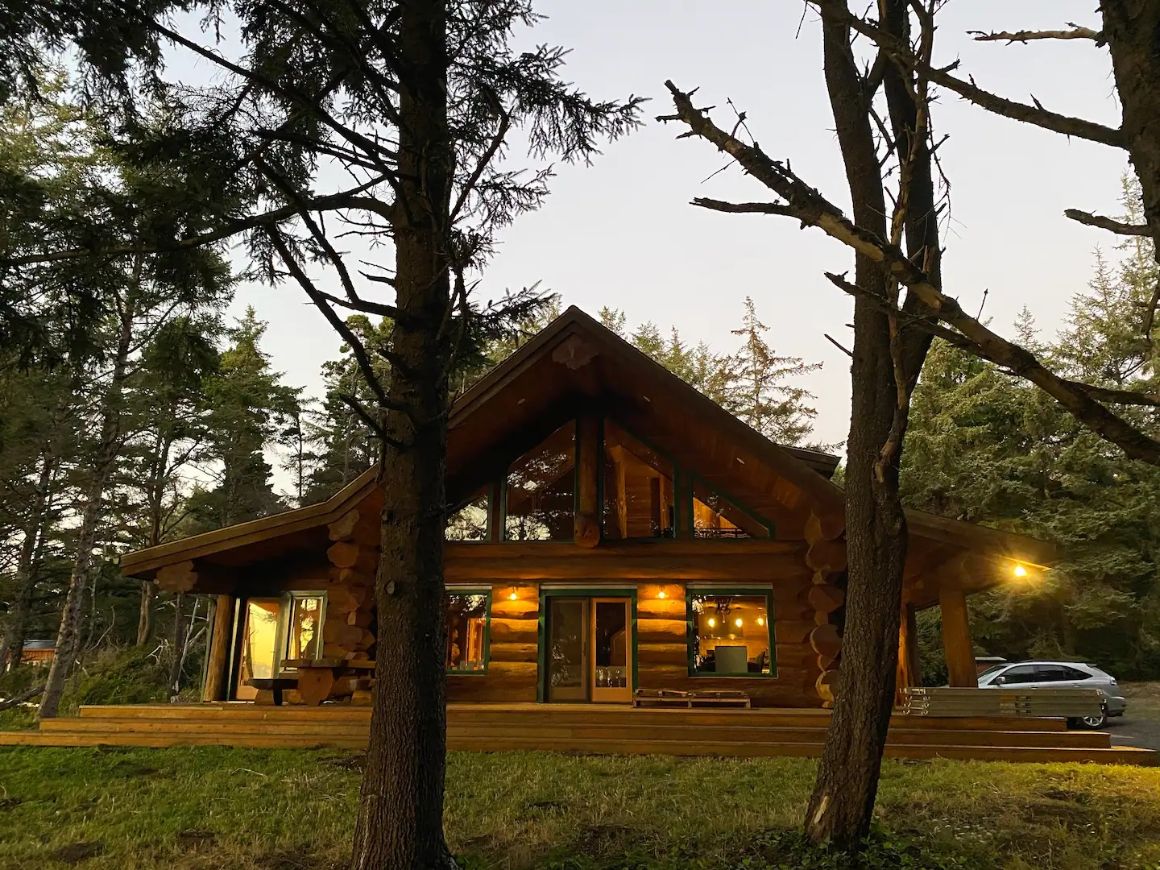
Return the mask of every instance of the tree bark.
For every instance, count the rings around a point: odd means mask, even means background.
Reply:
[[[1117,92],[1122,109],[1122,135],[1134,169],[1141,186],[1145,220],[1155,247],[1155,256],[1160,263],[1160,0],[1102,0],[1103,35],[1112,57]],[[1145,313],[1144,338],[1152,347],[1152,331],[1156,324],[1156,309],[1160,302],[1160,287],[1158,285],[1149,310]]]
[[[0,675],[19,666],[22,659],[23,646],[27,636],[27,625],[38,577],[38,556],[41,551],[51,493],[51,486],[55,468],[55,459],[50,445],[46,445],[41,458],[41,466],[33,500],[29,507],[28,521],[23,531],[23,537],[14,578],[16,591],[5,633],[4,645],[0,650]]]
[[[907,548],[907,526],[897,484],[910,395],[929,345],[929,335],[900,327],[874,301],[898,292],[879,265],[859,253],[855,267],[857,285],[869,295],[856,298],[852,368],[852,411],[846,474],[847,593],[838,683],[833,714],[804,825],[812,841],[852,846],[869,833],[884,748],[895,695],[903,574]],[[868,110],[871,102],[851,49],[844,1],[823,6],[825,75],[851,194],[855,224],[887,239],[885,199]],[[938,274],[938,244],[933,187],[923,125],[918,124],[918,109],[900,70],[890,66],[883,77],[900,164],[903,231],[910,256],[933,261],[934,274]],[[879,4],[884,27],[906,36],[908,13],[905,0],[884,0]],[[905,307],[916,316],[927,316],[927,309],[908,296]]]
[[[402,5],[398,43],[400,76],[399,187],[392,224],[396,249],[397,318],[390,346],[394,356],[388,391],[389,403],[407,411],[387,410],[383,415],[386,438],[379,479],[384,493],[376,590],[377,620],[376,679],[369,746],[353,846],[352,868],[455,868],[443,835],[443,817],[446,740],[442,554],[444,529],[446,428],[448,388],[446,322],[450,301],[448,218],[451,180],[451,152],[447,113],[446,0],[413,0]]]
[[[65,684],[75,658],[80,650],[81,616],[85,595],[91,584],[92,565],[102,512],[105,489],[121,450],[121,408],[129,354],[133,337],[134,306],[131,300],[121,306],[119,330],[111,378],[102,402],[100,435],[93,462],[76,542],[76,549],[56,641],[56,652],[51,665],[39,711],[40,718],[51,718],[57,715]]]

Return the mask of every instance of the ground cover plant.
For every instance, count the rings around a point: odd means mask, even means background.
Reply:
[[[553,868],[576,870],[603,868],[941,868],[1153,868],[1160,864],[1160,769],[1079,765],[1020,765],[950,762],[886,762],[871,846],[854,865],[847,856],[812,850],[796,834],[815,771],[815,761],[794,759],[740,760],[578,756],[530,752],[450,754],[446,824],[451,846],[467,868]],[[342,866],[349,852],[363,756],[338,750],[249,750],[203,747],[161,750],[16,748],[0,750],[0,868],[77,865],[85,867],[282,868]]]

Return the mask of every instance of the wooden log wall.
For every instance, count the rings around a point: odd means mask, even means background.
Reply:
[[[814,685],[817,700],[825,707],[832,707],[837,680],[841,651],[841,637],[838,616],[845,604],[846,545],[843,537],[830,538],[824,525],[815,514],[811,514],[805,525],[805,538],[809,545],[806,554],[806,564],[812,572],[811,584],[806,591],[806,599],[814,625],[808,636],[809,646],[814,655],[816,674]]]
[[[378,560],[379,518],[377,512],[360,513],[359,509],[353,509],[328,527],[329,537],[333,543],[327,550],[328,567],[323,587],[327,594],[325,621],[323,627],[323,657],[352,660],[372,658],[375,639],[373,632],[374,580]]]
[[[539,618],[539,585],[534,583],[516,584],[488,584],[470,589],[491,588],[489,639],[490,645],[487,672],[482,674],[449,674],[447,680],[447,700],[452,701],[537,701]]]

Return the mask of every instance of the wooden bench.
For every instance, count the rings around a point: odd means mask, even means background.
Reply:
[[[373,674],[376,662],[368,660],[349,660],[333,658],[318,659],[289,659],[282,662],[282,668],[297,670],[296,686],[303,703],[310,706],[318,706],[327,700],[350,697],[360,690],[368,690],[371,682],[367,674]]]
[[[1104,695],[1096,688],[1038,688],[1034,689],[998,688],[941,688],[907,688],[902,691],[903,701],[900,712],[908,715],[938,717],[973,716],[1059,717],[1071,720],[1100,716]]]
[[[721,706],[747,708],[752,706],[751,699],[745,692],[732,690],[715,690],[697,691],[636,689],[633,698],[633,707],[683,707],[690,708],[698,706]]]

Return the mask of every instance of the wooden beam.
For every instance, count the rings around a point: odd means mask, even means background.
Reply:
[[[597,547],[601,538],[599,492],[601,424],[601,418],[587,414],[579,418],[577,426],[577,490],[576,511],[574,519],[574,540],[577,545],[588,548]]]
[[[947,584],[941,588],[939,597],[942,620],[942,636],[949,678],[949,686],[954,687],[977,687],[977,675],[970,632],[968,611],[965,592],[959,587]]]
[[[904,603],[900,621],[899,654],[896,686],[899,692],[904,688],[920,686],[921,680],[916,617],[916,611],[913,605]]]
[[[229,678],[229,652],[233,635],[233,620],[235,608],[235,599],[233,595],[223,594],[215,597],[213,620],[209,641],[208,659],[205,682],[202,693],[202,700],[206,702],[224,701],[228,690]]]

